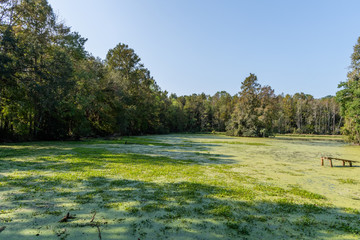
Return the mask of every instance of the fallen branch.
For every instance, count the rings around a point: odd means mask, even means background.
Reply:
[[[98,231],[99,240],[103,239],[101,237],[101,233],[100,228],[97,224],[96,226]]]
[[[59,222],[66,222],[70,219],[74,219],[75,217],[76,216],[71,216],[69,212],[68,211],[67,215],[62,218]]]
[[[90,222],[91,224],[93,222],[96,214],[96,211],[95,211],[93,216]]]
[[[99,240],[103,239],[102,238],[101,235],[101,231],[99,225],[101,223],[95,223],[93,222],[95,218],[96,214],[96,211],[94,211],[94,213],[90,221],[90,224],[89,225],[93,227],[96,226],[98,233]]]

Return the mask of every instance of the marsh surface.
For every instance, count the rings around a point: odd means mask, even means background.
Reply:
[[[324,166],[320,165],[320,156],[330,156],[360,161],[360,147],[347,145],[339,138],[291,136],[281,136],[269,139],[228,137],[221,135],[173,134],[105,140],[90,140],[79,142],[40,142],[0,145],[0,227],[7,226],[0,234],[1,239],[98,239],[99,230],[103,239],[295,239],[360,239],[360,163],[352,167],[343,167],[341,162],[336,162],[332,169],[326,161]],[[77,217],[65,223],[57,222],[68,212]],[[90,225],[91,218],[96,210],[95,221]]]

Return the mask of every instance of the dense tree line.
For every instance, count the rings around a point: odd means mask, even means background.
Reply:
[[[95,58],[84,49],[86,39],[58,21],[51,7],[46,0],[5,0],[0,3],[1,8],[0,17],[0,140],[61,139],[117,134],[126,135],[178,132],[194,132],[227,131],[228,134],[238,136],[269,136],[275,133],[295,133],[338,134],[342,123],[339,107],[333,96],[315,100],[311,95],[301,93],[293,95],[276,95],[270,86],[262,86],[257,82],[257,78],[253,73],[241,83],[241,91],[233,96],[223,91],[211,96],[204,94],[195,94],[188,96],[177,96],[161,90],[137,54],[125,44],[119,44],[109,51],[105,60]],[[352,125],[347,121],[346,126]]]
[[[252,136],[265,137],[280,133],[325,134],[339,134],[342,123],[339,106],[334,97],[328,96],[320,99],[316,99],[310,95],[302,93],[298,93],[294,95],[275,95],[273,89],[269,86],[262,86],[258,83],[257,78],[253,73],[242,82],[240,93],[233,96],[225,92],[218,92],[213,96],[202,94],[198,95],[184,96],[172,99],[177,101],[180,109],[184,109],[183,114],[184,117],[181,131],[226,131],[228,135],[239,136]]]

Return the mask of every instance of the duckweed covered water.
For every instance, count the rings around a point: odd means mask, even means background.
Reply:
[[[346,144],[339,137],[279,136],[270,139],[252,138],[237,138],[220,135],[177,134],[103,140],[91,140],[79,142],[44,142],[0,145],[0,227],[7,227],[0,234],[0,239],[99,239],[99,231],[103,239],[298,239],[360,239],[360,162],[351,168],[342,166],[342,162],[335,162],[332,169],[327,162],[321,167],[320,156],[329,156],[360,161],[360,147]],[[58,222],[68,212],[77,217],[65,223]],[[89,223],[95,212],[95,221]]]

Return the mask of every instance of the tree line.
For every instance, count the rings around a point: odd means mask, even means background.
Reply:
[[[200,132],[225,131],[232,136],[257,136],[266,137],[278,133],[294,133],[339,134],[343,123],[340,113],[340,106],[332,96],[316,99],[310,95],[302,93],[291,95],[276,95],[270,86],[261,86],[258,82],[256,75],[250,74],[241,84],[240,92],[232,96],[224,91],[218,92],[212,96],[203,93],[186,96],[177,96],[161,90],[135,51],[125,44],[120,43],[108,52],[105,60],[93,57],[84,47],[86,39],[59,21],[46,0],[5,0],[0,2],[1,9],[0,16],[0,140],[67,139],[77,139],[81,137],[113,135],[133,135],[178,132]],[[352,124],[345,120],[345,127]]]

